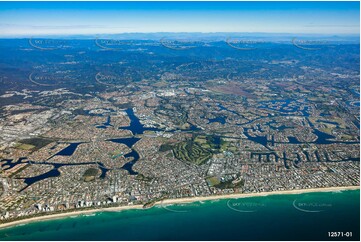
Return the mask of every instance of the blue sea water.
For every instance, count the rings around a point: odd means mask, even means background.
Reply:
[[[350,191],[315,193],[309,193],[293,195],[275,195],[264,197],[259,197],[225,200],[221,200],[162,206],[160,205],[149,209],[139,210],[129,210],[118,212],[102,212],[93,214],[48,221],[37,222],[0,230],[0,240],[331,240],[360,240],[360,194],[359,190]],[[328,238],[328,232],[352,232],[352,237]]]

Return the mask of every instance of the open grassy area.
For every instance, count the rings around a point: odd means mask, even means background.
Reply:
[[[45,138],[41,138],[37,137],[38,138],[33,138],[21,140],[19,143],[26,145],[31,145],[25,147],[28,148],[31,146],[35,149],[39,149],[53,142],[53,140]]]
[[[139,180],[149,182],[153,180],[153,178],[149,177],[146,176],[142,174],[138,174],[135,178],[137,180]]]
[[[114,150],[110,152],[109,151],[109,155],[110,155],[112,159],[115,159],[122,156],[123,155],[123,151],[118,149]]]
[[[189,140],[177,144],[174,146],[173,151],[176,158],[181,160],[191,162],[200,165],[202,164],[212,157],[212,153],[211,151],[204,148],[193,140]]]
[[[214,176],[215,177],[210,177],[206,179],[207,183],[211,186],[214,186],[220,184],[220,180],[218,178]]]
[[[16,148],[24,150],[31,150],[35,148],[35,146],[30,144],[28,144],[18,143],[16,146]]]
[[[239,180],[233,180],[221,182],[218,184],[214,185],[214,187],[216,187],[220,189],[225,189],[236,188],[240,188],[244,186],[244,182],[246,182],[242,179],[237,179]]]
[[[0,183],[0,197],[2,195],[4,191],[3,185],[4,184]]]
[[[207,141],[207,136],[203,135],[200,135],[198,136],[193,140],[197,143],[203,147],[201,148],[210,149],[211,147],[211,146]]]
[[[181,160],[191,162],[200,165],[205,162],[213,156],[213,154],[217,154],[221,153],[226,150],[229,150],[230,142],[223,140],[220,136],[206,135],[193,135],[192,139],[179,143],[172,145],[168,144],[164,144],[160,147],[159,151],[167,151],[171,149],[173,150],[173,153],[176,158]]]
[[[83,175],[83,178],[85,182],[93,181],[97,176],[99,172],[99,169],[95,168],[90,168],[86,170]]]
[[[165,143],[167,144],[162,144],[159,149],[160,152],[165,152],[173,149],[173,145],[169,144]]]
[[[208,149],[212,149],[216,152],[220,152],[227,149],[229,145],[229,142],[225,141],[220,137],[209,135],[199,135],[193,140],[197,143],[202,146],[202,148]]]

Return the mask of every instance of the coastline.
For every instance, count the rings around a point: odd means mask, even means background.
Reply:
[[[157,202],[153,205],[173,204],[190,203],[194,202],[203,201],[225,199],[233,199],[253,197],[260,197],[274,195],[287,195],[308,193],[321,192],[330,192],[348,190],[360,190],[360,186],[345,186],[341,187],[316,188],[280,191],[265,192],[242,194],[243,193],[236,194],[218,195],[214,195],[203,197],[194,197],[171,199],[167,199]],[[86,210],[67,212],[57,214],[38,216],[39,217],[27,218],[23,219],[6,223],[0,224],[0,229],[6,228],[29,223],[34,222],[42,221],[51,220],[74,216],[96,213],[103,212],[114,212],[133,209],[143,209],[143,205],[130,205],[126,206],[122,206],[105,208],[97,208]]]
[[[321,192],[330,192],[348,190],[360,190],[360,186],[345,186],[341,187],[337,187],[319,188],[301,189],[281,191],[264,192],[254,193],[242,193],[238,194],[238,193],[233,194],[221,195],[213,195],[205,197],[194,197],[174,199],[166,199],[162,201],[156,202],[155,205],[162,204],[171,204],[186,203],[190,203],[200,201],[214,200],[223,199],[233,199],[253,197],[260,197],[274,195],[288,195],[308,193]],[[1,229],[1,224],[0,227]]]

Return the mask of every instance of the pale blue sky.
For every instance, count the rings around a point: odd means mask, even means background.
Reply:
[[[0,2],[0,36],[16,36],[20,35],[29,36],[52,34],[50,35],[83,34],[101,34],[145,32],[250,32],[283,33],[337,34],[359,34],[359,2]]]

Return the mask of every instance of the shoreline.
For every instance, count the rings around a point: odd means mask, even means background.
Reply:
[[[344,186],[342,187],[314,188],[306,189],[302,189],[282,191],[263,192],[255,193],[250,193],[242,194],[242,193],[222,195],[214,195],[203,197],[192,197],[172,199],[167,199],[157,202],[153,205],[174,204],[191,203],[200,201],[204,201],[224,199],[233,199],[255,197],[261,197],[273,195],[288,195],[308,193],[323,192],[330,192],[348,190],[360,190],[360,186]],[[138,209],[144,209],[142,205],[126,205],[128,206],[123,206],[104,208],[97,208],[86,210],[67,212],[57,214],[37,216],[37,217],[21,219],[16,221],[0,224],[0,229],[6,228],[29,223],[42,221],[58,219],[75,216],[82,215],[97,213],[102,212],[116,212],[125,210]]]
[[[345,186],[341,187],[318,188],[300,189],[280,191],[265,192],[253,193],[239,193],[223,195],[213,195],[205,197],[193,197],[174,199],[166,199],[162,201],[156,202],[155,205],[162,204],[171,204],[186,203],[190,203],[200,201],[214,200],[223,199],[235,199],[242,198],[257,197],[261,197],[273,195],[289,195],[309,193],[322,192],[331,192],[349,190],[360,190],[360,186]],[[1,229],[1,224],[0,227]]]

